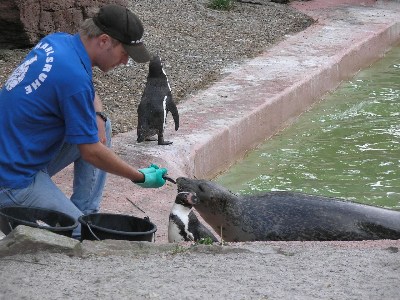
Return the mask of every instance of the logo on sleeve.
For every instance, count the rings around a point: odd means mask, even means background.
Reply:
[[[30,65],[36,61],[37,61],[37,55],[34,56],[34,57],[24,62],[17,68],[14,71],[10,77],[5,84],[6,89],[9,91],[11,90],[23,80],[28,70]]]
[[[52,55],[54,52],[53,48],[47,43],[40,42],[34,49],[44,51],[46,58],[42,69],[41,70],[39,75],[34,77],[33,81],[29,84],[25,86],[25,93],[29,94],[40,87],[47,77],[52,68],[52,64],[55,58]],[[25,77],[31,65],[38,61],[38,54],[33,57],[25,61],[15,70],[7,81],[5,85],[7,90],[10,91],[21,82]]]

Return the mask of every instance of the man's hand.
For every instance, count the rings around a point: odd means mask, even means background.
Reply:
[[[151,164],[148,168],[144,168],[137,170],[140,172],[144,174],[144,175],[148,173],[152,173],[156,171],[158,168],[159,170],[159,166],[155,165],[156,164]]]

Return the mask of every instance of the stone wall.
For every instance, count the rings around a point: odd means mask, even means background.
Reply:
[[[0,49],[9,49],[30,47],[38,42],[39,39],[49,33],[59,31],[74,33],[77,29],[82,20],[93,15],[96,10],[104,4],[115,3],[126,6],[129,0],[43,0],[39,1],[35,0],[0,0]]]

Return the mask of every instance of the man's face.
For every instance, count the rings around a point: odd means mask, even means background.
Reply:
[[[118,42],[117,44],[113,43],[111,38],[107,35],[108,39],[100,39],[100,54],[97,61],[96,65],[104,72],[110,71],[112,69],[122,64],[127,64],[129,57],[128,53],[125,50],[121,43]]]

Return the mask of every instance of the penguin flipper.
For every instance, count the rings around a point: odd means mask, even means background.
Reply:
[[[167,111],[170,111],[173,117],[173,118],[175,125],[175,130],[176,132],[179,128],[179,115],[177,107],[172,98],[171,92],[167,100]]]

